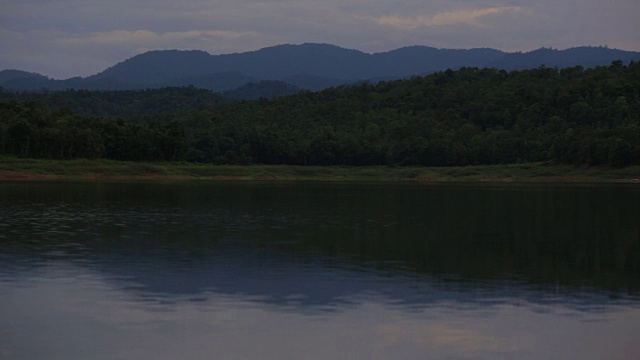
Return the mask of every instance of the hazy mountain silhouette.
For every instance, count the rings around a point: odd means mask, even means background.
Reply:
[[[243,85],[237,88],[223,93],[224,97],[235,99],[247,99],[268,98],[272,98],[290,95],[292,95],[304,90],[300,88],[283,81],[265,80],[258,82],[251,82]]]
[[[9,89],[22,90],[39,89],[41,84],[45,84],[49,82],[49,78],[40,74],[17,70],[4,70],[0,72],[0,86]]]
[[[518,70],[534,68],[543,65],[549,67],[555,67],[562,68],[580,65],[586,68],[605,65],[609,65],[612,61],[619,60],[626,64],[633,60],[640,61],[640,53],[607,48],[603,47],[578,47],[565,50],[560,50],[547,48],[543,48],[525,53],[514,53],[508,54],[492,62],[487,63],[487,67],[492,67],[509,70]]]
[[[300,74],[283,78],[282,81],[286,82],[299,88],[314,91],[318,91],[320,90],[345,84],[345,80],[337,78],[329,78],[318,76],[311,75],[307,74]]]
[[[106,90],[156,88],[170,86],[194,86],[221,92],[230,91],[250,83],[258,84],[265,80],[286,82],[297,88],[319,90],[333,86],[367,80],[395,79],[427,74],[448,69],[457,69],[461,67],[491,67],[508,70],[518,70],[543,66],[560,68],[579,65],[584,67],[605,66],[616,60],[626,63],[632,60],[640,60],[640,52],[625,51],[600,47],[580,47],[563,50],[557,50],[544,48],[525,53],[509,53],[487,48],[463,50],[434,48],[425,46],[410,46],[386,52],[371,54],[327,44],[304,44],[300,45],[280,45],[249,52],[220,55],[211,55],[203,51],[184,51],[174,50],[152,51],[132,57],[95,75],[84,78],[79,77],[63,80],[53,80],[42,75],[15,70],[0,71],[0,86],[7,89],[24,90],[38,90],[44,88],[54,90],[73,88],[78,89],[101,89]],[[263,83],[262,87],[272,86],[276,83]]]
[[[169,80],[161,83],[161,86],[168,86],[177,87],[192,86],[219,92],[229,91],[250,83],[259,82],[259,79],[236,71],[230,71],[204,75],[196,75]]]

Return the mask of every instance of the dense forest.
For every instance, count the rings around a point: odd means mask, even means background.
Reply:
[[[81,115],[117,117],[128,117],[154,115],[191,110],[205,109],[221,103],[226,100],[222,95],[203,89],[192,87],[169,87],[158,89],[107,91],[97,90],[93,91],[69,89],[65,91],[51,91],[47,90],[18,92],[5,90],[0,92],[0,100],[16,100],[20,102],[33,101],[43,104],[52,109],[65,109]]]
[[[232,101],[207,91],[193,88],[174,88],[140,91],[71,91],[36,93],[3,92],[0,96],[0,154],[24,157],[67,159],[78,158],[103,158],[119,160],[184,161],[224,164],[367,165],[411,165],[442,166],[551,161],[570,164],[623,166],[640,164],[640,63],[615,61],[610,66],[585,69],[580,66],[562,69],[542,67],[536,69],[510,72],[493,69],[463,68],[457,71],[448,70],[423,77],[337,87],[315,93],[309,92],[272,99]]]

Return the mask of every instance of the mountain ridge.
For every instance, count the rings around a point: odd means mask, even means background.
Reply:
[[[0,87],[18,91],[79,89],[98,90],[126,90],[156,88],[171,86],[194,86],[217,92],[231,91],[248,84],[264,81],[276,81],[285,82],[297,88],[315,91],[330,87],[363,81],[375,81],[381,79],[398,79],[465,67],[494,68],[511,71],[543,66],[560,68],[574,66],[592,67],[609,65],[613,61],[620,60],[627,63],[633,60],[640,61],[640,52],[585,46],[561,50],[542,48],[527,52],[509,52],[488,48],[458,49],[442,49],[418,45],[402,47],[394,50],[371,54],[330,44],[306,43],[300,45],[283,44],[246,52],[217,55],[213,55],[201,50],[155,50],[136,55],[91,76],[56,80],[43,75],[17,70],[0,70]]]

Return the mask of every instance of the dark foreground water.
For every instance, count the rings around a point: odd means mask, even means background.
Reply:
[[[640,187],[617,185],[446,185],[182,182],[178,183],[18,183],[0,182],[0,359],[578,359],[640,359]]]

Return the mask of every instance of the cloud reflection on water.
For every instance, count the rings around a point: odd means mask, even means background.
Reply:
[[[640,349],[635,339],[640,321],[640,308],[636,306],[621,306],[597,313],[583,312],[561,303],[545,305],[547,311],[537,311],[542,306],[523,299],[513,299],[491,306],[480,305],[463,307],[446,301],[444,295],[440,301],[420,308],[390,305],[384,295],[371,292],[332,305],[332,311],[319,311],[296,305],[294,300],[287,304],[273,303],[250,295],[203,292],[197,297],[175,294],[158,297],[141,289],[122,287],[98,273],[69,263],[53,263],[40,271],[22,274],[21,286],[13,286],[11,282],[0,281],[0,302],[4,313],[0,332],[4,335],[0,345],[0,353],[12,358],[53,359],[81,359],[88,355],[93,359],[204,359],[214,357],[253,359],[348,359],[423,358],[427,353],[431,359],[460,358],[489,359],[499,357],[513,357],[521,359],[555,358],[576,359],[600,359],[612,354],[630,356]],[[440,290],[443,295],[456,290]]]

